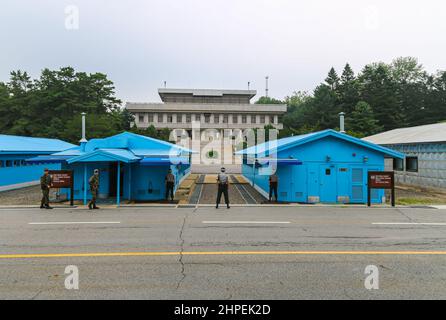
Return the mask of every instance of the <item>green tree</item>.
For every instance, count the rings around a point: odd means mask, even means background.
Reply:
[[[347,132],[354,135],[354,136],[361,137],[369,136],[378,133],[383,129],[378,124],[378,122],[375,118],[371,107],[365,101],[361,101],[356,104],[351,114],[347,116],[346,121],[346,126]]]
[[[263,96],[259,98],[260,99],[256,101],[255,104],[284,104],[283,101],[281,101],[277,99],[269,97]]]

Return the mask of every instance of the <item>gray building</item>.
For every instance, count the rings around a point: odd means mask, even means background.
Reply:
[[[364,138],[364,140],[391,148],[406,155],[405,160],[391,159],[386,160],[386,170],[395,170],[397,182],[403,184],[424,187],[446,188],[446,123],[440,123],[392,130]]]
[[[152,125],[156,128],[183,129],[191,133],[193,120],[199,122],[201,129],[215,129],[220,131],[225,129],[231,131],[252,128],[263,128],[268,124],[279,130],[284,127],[279,121],[279,116],[287,111],[286,105],[279,105],[251,104],[251,100],[256,94],[256,90],[228,90],[196,89],[165,89],[157,89],[163,103],[138,103],[128,102],[125,107],[135,115],[135,125],[143,129]]]

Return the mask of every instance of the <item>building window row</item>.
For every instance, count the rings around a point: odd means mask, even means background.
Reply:
[[[2,168],[17,167],[30,166],[35,164],[33,163],[28,162],[23,159],[17,160],[11,159],[7,159],[9,160],[0,160],[0,169]],[[41,163],[44,164],[46,163]]]
[[[245,114],[214,114],[204,113],[206,114],[180,113],[177,114],[173,113],[139,113],[137,117],[139,123],[154,123],[155,121],[159,123],[190,123],[193,121],[204,121],[204,123],[227,124],[231,122],[234,124],[266,124],[270,123],[274,124],[278,124],[278,115],[259,115],[253,114],[249,115]]]
[[[404,171],[404,170],[408,172],[418,172],[418,157],[414,156],[409,156],[405,158],[405,166],[404,164],[404,160],[402,159],[393,159],[393,169],[396,171]]]

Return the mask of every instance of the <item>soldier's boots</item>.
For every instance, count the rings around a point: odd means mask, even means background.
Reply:
[[[54,208],[48,205],[44,207],[46,208],[44,209],[52,209]]]

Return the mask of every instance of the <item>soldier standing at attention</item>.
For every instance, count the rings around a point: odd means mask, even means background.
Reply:
[[[41,205],[40,208],[43,209],[43,208],[48,209],[53,209],[53,208],[49,206],[49,194],[52,183],[52,178],[49,174],[49,170],[45,168],[44,171],[44,175],[40,177],[40,182],[42,193]]]
[[[175,177],[172,173],[172,171],[173,170],[169,169],[167,174],[165,178],[165,183],[166,187],[165,198],[167,200],[169,200],[169,194],[172,202],[174,199],[174,193]]]
[[[89,179],[90,190],[91,192],[92,198],[88,204],[88,208],[91,210],[92,209],[98,209],[100,208],[96,206],[96,200],[98,195],[99,185],[99,170],[95,168],[94,173]]]
[[[275,172],[269,177],[269,202],[273,201],[272,200],[272,194],[274,193],[276,203],[277,201],[277,197],[278,181],[278,177]]]
[[[228,187],[229,181],[228,176],[225,172],[225,168],[223,167],[218,175],[217,179],[218,187],[218,192],[216,205],[216,209],[218,209],[220,202],[222,194],[224,195],[225,201],[226,204],[228,209],[230,208],[229,202]]]

